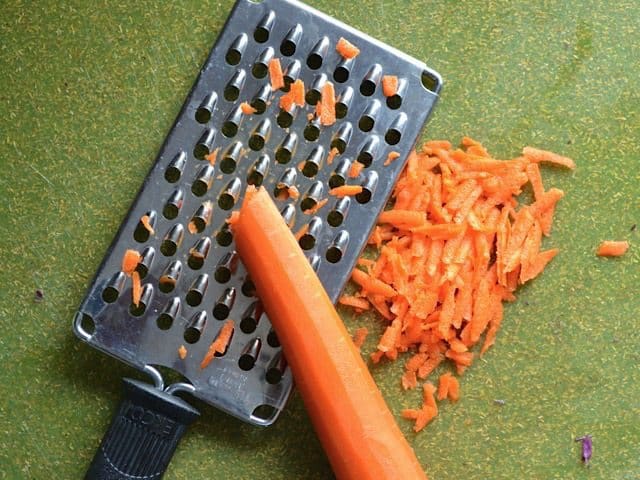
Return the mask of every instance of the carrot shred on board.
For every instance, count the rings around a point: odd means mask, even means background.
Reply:
[[[369,301],[366,298],[349,295],[343,295],[339,298],[338,302],[342,305],[350,306],[360,310],[368,310],[370,307]]]
[[[331,165],[333,162],[337,154],[338,155],[340,153],[337,147],[332,147],[327,156],[327,165]]]
[[[183,360],[186,358],[188,352],[185,346],[183,345],[181,345],[178,349],[178,354],[180,359]]]
[[[566,167],[570,169],[575,169],[576,167],[575,162],[569,158],[552,152],[531,147],[525,147],[523,150],[523,156],[534,163],[546,162]]]
[[[248,103],[243,101],[240,105],[241,110],[243,114],[247,115],[251,115],[255,113],[256,113],[257,110]]]
[[[137,271],[133,271],[131,276],[132,280],[132,303],[137,307],[139,306],[142,292],[141,282],[140,275]]]
[[[356,160],[352,164],[349,169],[349,170],[348,174],[349,178],[357,178],[363,169],[364,168],[364,164]]]
[[[268,67],[271,87],[273,91],[279,90],[285,86],[283,73],[280,61],[278,58],[272,58],[269,62]]]
[[[355,346],[359,349],[361,348],[365,341],[367,336],[368,336],[368,329],[365,327],[361,327],[355,330],[353,337],[353,342]]]
[[[629,243],[626,241],[603,241],[599,246],[597,250],[597,255],[611,257],[620,256],[624,255],[627,251],[629,247]]]
[[[336,187],[330,190],[329,193],[330,195],[339,197],[341,198],[347,196],[352,196],[357,195],[363,191],[363,187],[355,185],[344,185],[342,186]]]
[[[400,157],[400,153],[396,151],[390,151],[383,165],[386,166],[390,165],[392,163],[397,159]]]
[[[397,76],[391,75],[384,75],[382,79],[382,83],[383,95],[386,97],[390,97],[396,94],[398,89],[398,80]]]
[[[136,269],[141,259],[141,255],[137,250],[129,249],[125,251],[122,262],[122,270],[126,275],[131,276]]]
[[[200,365],[201,370],[202,369],[206,368],[214,358],[216,354],[224,354],[230,342],[234,329],[234,320],[227,320],[223,325],[214,341],[211,344]]]
[[[525,148],[522,156],[509,160],[495,160],[480,142],[464,136],[461,149],[444,140],[426,142],[421,152],[412,152],[392,194],[392,208],[381,213],[368,242],[380,254],[376,260],[361,259],[363,270],[355,268],[351,278],[360,287],[353,297],[368,300],[371,310],[377,311],[388,323],[370,359],[376,364],[384,358],[393,361],[405,352],[412,352],[401,378],[402,389],[413,389],[438,370],[438,399],[456,402],[460,397],[458,378],[449,372],[461,375],[472,365],[475,357],[486,353],[495,343],[503,318],[503,302],[514,301],[518,286],[538,276],[557,254],[557,249],[541,250],[543,237],[550,234],[555,208],[564,193],[556,188],[544,189],[540,163],[554,163],[572,168],[576,165],[565,157],[541,150]],[[438,408],[430,402],[436,387],[426,382],[425,402],[420,408],[403,410],[402,416],[415,421],[414,430],[419,431],[435,417]],[[529,183],[533,191],[533,204],[523,204],[518,197]],[[622,251],[623,246],[606,246],[604,251]]]
[[[348,59],[352,59],[356,57],[360,53],[359,49],[347,40],[345,38],[341,37],[338,41],[336,46],[336,50],[343,58]]]
[[[150,222],[150,216],[145,214],[141,217],[140,221],[144,228],[148,231],[150,235],[154,235],[155,231]]]

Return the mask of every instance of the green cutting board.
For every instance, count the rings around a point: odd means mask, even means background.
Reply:
[[[575,158],[577,171],[544,169],[545,186],[562,188],[567,194],[558,206],[553,235],[544,244],[562,250],[543,275],[519,292],[517,301],[506,308],[505,319],[495,347],[462,377],[462,399],[455,405],[444,403],[436,420],[417,436],[399,415],[400,410],[420,404],[420,391],[403,392],[398,384],[403,362],[373,367],[374,376],[431,479],[640,479],[640,236],[634,225],[640,222],[640,3],[567,0],[523,1],[345,1],[312,1],[314,6],[426,62],[445,79],[444,94],[423,137],[459,140],[464,134],[479,139],[499,158],[515,157],[527,143]],[[81,478],[119,401],[121,376],[138,375],[114,360],[80,343],[71,333],[71,318],[230,9],[233,1],[91,2],[78,1],[5,2],[0,9],[0,326],[0,479]],[[269,429],[253,428],[195,401],[204,414],[184,438],[165,478],[170,479],[324,479],[333,477],[298,396],[294,395],[278,423]],[[593,254],[601,239],[628,239],[632,247],[623,259],[600,259]],[[350,330],[364,325],[376,334],[383,330],[380,320],[340,310]],[[590,468],[582,465],[576,435],[593,434],[594,454]],[[368,353],[375,347],[373,334],[363,349]],[[34,302],[34,291],[41,288],[45,300]]]

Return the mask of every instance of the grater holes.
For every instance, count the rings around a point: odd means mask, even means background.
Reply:
[[[182,271],[182,262],[176,260],[169,263],[159,278],[158,282],[158,286],[159,290],[163,293],[169,293],[174,290],[179,279]]]
[[[286,360],[282,352],[278,352],[274,357],[270,363],[265,374],[265,378],[268,383],[273,385],[278,384],[281,380],[283,376],[287,366]]]
[[[260,318],[263,312],[262,304],[258,301],[253,302],[246,308],[241,317],[240,328],[243,333],[248,334],[253,333],[256,329],[260,320]]]
[[[321,145],[313,149],[308,156],[302,165],[301,171],[307,178],[312,178],[318,174],[324,153],[324,149]]]
[[[266,110],[268,105],[268,101],[271,94],[271,88],[269,85],[265,85],[261,87],[251,100],[250,105],[256,110],[255,114],[263,114]]]
[[[350,197],[344,197],[337,200],[335,204],[327,216],[327,223],[331,226],[335,228],[340,226],[344,221],[347,215],[351,201]]]
[[[243,349],[241,354],[238,360],[238,365],[241,370],[246,371],[251,370],[254,366],[260,352],[262,343],[260,338],[256,337],[247,343]]]
[[[267,337],[267,341],[268,345],[274,348],[276,348],[280,347],[280,342],[275,331],[271,329],[268,334]]]
[[[342,124],[334,136],[330,144],[331,148],[336,148],[340,154],[344,153],[351,138],[353,130],[351,123],[347,122]]]
[[[305,195],[302,199],[300,203],[300,208],[304,213],[308,210],[314,209],[317,205],[321,198],[323,193],[323,183],[320,181],[315,181],[309,188]]]
[[[321,261],[320,256],[316,254],[311,254],[308,258],[309,263],[314,272],[317,272],[318,269]]]
[[[251,134],[249,138],[248,144],[249,148],[255,151],[261,150],[264,146],[271,133],[271,123],[269,119],[264,119],[258,124]]]
[[[184,198],[184,192],[180,189],[175,189],[172,193],[165,204],[163,208],[163,216],[167,219],[171,220],[177,217],[181,208],[183,204]]]
[[[221,209],[226,210],[231,210],[234,206],[239,196],[241,190],[242,184],[240,180],[236,177],[231,180],[220,194],[218,198],[218,205]]]
[[[172,183],[176,183],[181,177],[185,167],[186,163],[186,153],[183,151],[179,151],[174,157],[166,168],[164,176],[167,182]]]
[[[349,79],[353,63],[353,59],[343,59],[336,67],[334,71],[333,76],[334,80],[338,83],[344,83]]]
[[[303,132],[303,135],[306,140],[312,142],[317,141],[320,135],[320,127],[318,119],[313,119],[308,123]]]
[[[351,166],[351,162],[346,158],[340,160],[337,164],[335,170],[331,174],[328,181],[328,184],[331,189],[339,187],[345,184],[348,173]]]
[[[424,70],[421,75],[421,83],[423,87],[432,92],[437,94],[440,90],[442,85],[442,80],[437,73],[429,70]]]
[[[118,272],[113,275],[107,284],[102,293],[102,299],[107,303],[111,303],[115,302],[118,298],[122,290],[124,289],[126,281],[126,275],[122,272]]]
[[[96,329],[96,325],[93,317],[86,313],[82,312],[78,312],[76,316],[76,328],[86,335],[90,337],[94,334]]]
[[[405,129],[408,122],[408,118],[406,113],[402,112],[394,120],[385,134],[385,142],[390,145],[395,145],[399,143],[401,139]]]
[[[194,270],[199,270],[204,264],[204,262],[208,255],[211,245],[211,240],[207,237],[203,237],[197,241],[195,245],[189,250],[189,255],[187,263],[190,268]]]
[[[322,66],[324,58],[327,53],[329,45],[329,37],[324,36],[315,45],[310,53],[307,58],[307,66],[313,70],[317,70]]]
[[[358,125],[359,129],[364,132],[370,132],[374,128],[376,121],[380,114],[381,110],[381,104],[378,100],[374,100],[365,110],[359,120]]]
[[[176,252],[183,239],[184,235],[184,228],[181,224],[177,224],[171,228],[164,238],[161,244],[160,249],[161,253],[165,256],[173,256]]]
[[[213,210],[211,201],[206,201],[200,205],[192,217],[188,227],[191,234],[192,233],[202,233],[208,224],[211,218]]]
[[[229,226],[225,221],[216,234],[215,238],[218,245],[224,247],[228,246],[232,243],[233,237],[232,233]]]
[[[402,105],[403,98],[405,94],[407,87],[407,82],[405,78],[400,78],[398,82],[398,86],[396,92],[388,97],[387,97],[386,101],[387,107],[393,110],[399,109]]]
[[[302,27],[300,24],[296,24],[293,28],[289,30],[282,42],[280,46],[280,52],[285,56],[291,56],[295,54],[297,47],[302,35]]]
[[[290,112],[284,109],[281,109],[276,119],[278,126],[284,129],[289,128],[292,124],[294,120],[294,116],[298,106],[293,105]]]
[[[248,42],[248,38],[246,34],[242,33],[233,41],[231,45],[226,54],[225,59],[228,64],[234,66],[239,64],[246,49]]]
[[[212,312],[214,317],[218,320],[222,320],[227,319],[229,315],[232,308],[235,302],[236,295],[236,291],[235,287],[231,287],[224,290],[224,291],[218,299],[215,304]]]
[[[201,274],[195,279],[186,294],[185,299],[186,303],[193,307],[200,305],[208,286],[208,278],[209,278],[207,274]]]
[[[146,277],[153,262],[155,255],[155,248],[148,246],[142,251],[139,262],[136,269],[142,279]]]
[[[342,259],[347,247],[349,240],[349,235],[347,231],[341,230],[336,236],[327,250],[325,256],[328,262],[333,263],[333,264],[337,263]]]
[[[374,193],[377,186],[378,180],[378,174],[374,171],[370,171],[362,183],[362,191],[355,196],[356,201],[361,204],[368,203],[371,199]]]
[[[310,105],[316,105],[319,100],[320,100],[321,96],[322,89],[327,81],[327,75],[323,73],[316,76],[313,81],[310,88],[307,91],[305,95],[305,101]]]
[[[227,148],[224,153],[220,162],[220,170],[226,174],[230,174],[234,172],[237,164],[240,159],[242,155],[242,144],[239,142],[235,142]]]
[[[315,247],[318,236],[322,228],[322,221],[317,217],[313,217],[309,223],[308,223],[306,232],[301,236],[298,242],[300,246],[303,250],[309,250]]]
[[[254,297],[256,294],[256,288],[254,282],[247,276],[244,281],[241,287],[241,290],[242,294],[246,297]]]
[[[374,135],[367,138],[360,149],[357,157],[357,161],[363,164],[365,168],[371,165],[378,151],[380,143],[379,137]]]
[[[195,112],[195,119],[198,123],[203,124],[208,123],[211,118],[213,110],[217,101],[217,95],[214,91],[205,97],[202,101],[198,107]]]
[[[296,148],[298,138],[295,132],[291,132],[286,136],[278,147],[275,154],[276,161],[281,164],[285,164],[290,161]]]
[[[241,107],[237,106],[229,112],[222,125],[221,131],[224,136],[228,138],[234,137],[237,133],[241,122],[243,117],[243,113]]]
[[[206,156],[211,153],[215,138],[215,133],[216,133],[214,129],[206,129],[202,134],[195,146],[193,152],[194,157],[200,160],[204,160]]]
[[[217,282],[222,284],[226,283],[230,280],[232,275],[237,270],[238,257],[237,253],[234,251],[225,254],[220,260],[215,268],[214,277]]]
[[[141,219],[137,224],[133,234],[134,240],[140,243],[144,243],[150,238],[151,232],[154,228],[156,223],[157,215],[155,211],[147,211],[141,218]],[[151,230],[149,230],[142,220],[143,217],[147,217],[146,218],[147,223]]]
[[[286,67],[283,78],[285,85],[283,89],[284,91],[289,92],[291,84],[295,82],[299,77],[301,69],[301,64],[299,60],[294,60]]]
[[[248,185],[253,185],[257,187],[260,187],[267,173],[269,166],[270,160],[268,155],[262,154],[257,160],[252,167],[248,171],[246,180]]]
[[[239,97],[240,92],[244,85],[246,77],[246,72],[242,69],[238,69],[234,74],[224,88],[223,95],[225,99],[230,102],[235,102]]]
[[[275,13],[271,10],[262,17],[259,23],[255,28],[253,36],[255,41],[259,43],[264,43],[268,41],[275,22]]]
[[[201,168],[192,184],[191,190],[193,194],[197,197],[201,197],[205,195],[211,186],[213,182],[214,178],[214,169],[209,163]]]
[[[180,310],[181,303],[179,297],[174,297],[167,303],[163,311],[156,320],[156,323],[159,329],[164,330],[170,329],[178,315]]]
[[[374,64],[369,70],[362,81],[360,87],[360,93],[365,96],[371,96],[374,94],[377,87],[381,79],[382,73],[382,67],[378,64]]]
[[[153,289],[152,285],[147,283],[148,284],[143,285],[139,302],[137,305],[132,303],[130,306],[129,311],[132,316],[139,317],[143,315],[146,311],[148,305],[150,304],[153,293]]]
[[[207,315],[205,311],[201,311],[195,313],[190,320],[184,332],[183,337],[185,341],[190,344],[194,344],[198,342],[206,326],[207,320]]]
[[[350,107],[353,100],[354,94],[353,88],[349,86],[345,88],[338,98],[335,106],[336,118],[341,119],[345,117],[348,113]]]

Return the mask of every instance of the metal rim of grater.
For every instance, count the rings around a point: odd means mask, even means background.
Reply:
[[[106,255],[73,322],[74,332],[85,342],[151,375],[157,388],[169,393],[186,391],[236,417],[253,424],[268,425],[274,422],[287,401],[293,382],[268,319],[260,311],[250,280],[236,254],[225,220],[240,204],[246,183],[263,184],[274,198],[277,184],[297,186],[301,198],[275,201],[294,232],[307,225],[308,233],[299,240],[331,299],[336,301],[405,163],[401,160],[383,166],[389,152],[396,151],[405,160],[437,100],[442,83],[438,74],[418,61],[296,0],[237,1],[137,196]],[[278,108],[281,91],[271,92],[266,65],[271,57],[279,58],[288,84],[297,78],[304,80],[308,103],[288,118]],[[321,84],[326,81],[334,82],[339,111],[336,124],[324,128],[310,119]],[[120,270],[122,257],[128,247],[141,251],[142,309],[131,306],[131,283]],[[227,317],[235,320],[236,327],[228,350],[203,370],[199,364]],[[342,200],[328,196],[328,189],[343,183],[363,185],[363,194]],[[334,47],[341,36],[361,49],[354,60],[343,60]],[[398,76],[398,95],[387,98],[382,94],[381,77],[386,74]],[[169,367],[187,379],[166,387],[157,366]],[[348,178],[347,171],[355,159],[366,165],[357,179]],[[328,197],[327,205],[311,216],[301,210]],[[174,289],[160,288],[159,280],[164,274],[175,277]],[[156,235],[149,235],[139,221],[144,214],[149,216]],[[243,100],[259,110],[251,116],[238,111]],[[330,166],[326,160],[332,145],[342,150]],[[219,148],[214,168],[203,157]],[[178,349],[183,344],[188,351],[186,360],[179,359]],[[192,220],[197,227],[194,235],[187,228]],[[192,254],[194,250],[200,251],[203,261]]]

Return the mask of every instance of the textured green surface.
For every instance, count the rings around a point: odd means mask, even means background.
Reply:
[[[562,188],[568,193],[559,206],[553,235],[545,244],[562,250],[543,276],[522,290],[516,303],[509,306],[496,347],[462,377],[462,400],[454,406],[445,403],[437,420],[416,437],[405,421],[398,420],[432,479],[640,479],[640,232],[630,230],[640,219],[640,56],[640,4],[631,0],[616,2],[586,1],[373,1],[348,3],[314,0],[313,5],[425,61],[445,77],[444,95],[424,136],[458,140],[464,133],[480,139],[499,157],[515,156],[525,144],[546,147],[577,159],[577,172],[544,170],[545,185]],[[70,329],[72,315],[227,15],[232,1],[77,2],[4,2],[0,11],[0,264],[4,276],[0,289],[0,478],[81,478],[120,397],[120,377],[135,373],[75,340]],[[247,426],[201,404],[204,416],[186,435],[166,478],[331,479],[331,473],[297,394],[276,425],[266,430]],[[419,392],[401,393],[398,382],[402,364],[375,367],[374,375],[394,412],[419,404]],[[630,239],[632,248],[623,259],[605,260],[593,256],[597,243],[602,239]],[[594,458],[590,469],[582,467],[574,435],[594,435]],[[379,332],[380,324],[372,318],[354,320],[343,310],[349,328],[364,325]],[[36,287],[45,290],[42,304],[32,301]],[[507,401],[501,408],[492,401],[497,398]],[[374,348],[371,337],[364,350]]]

